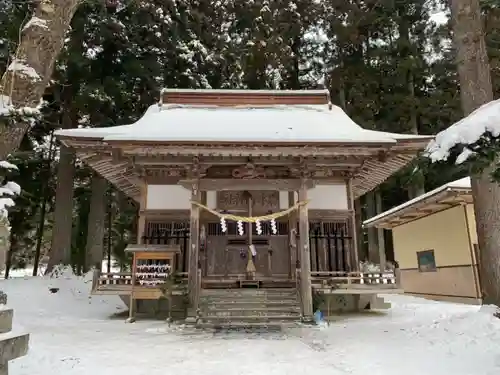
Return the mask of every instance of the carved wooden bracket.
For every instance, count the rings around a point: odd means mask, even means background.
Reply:
[[[265,167],[257,166],[251,162],[236,168],[232,170],[232,177],[239,179],[257,179],[259,178],[264,179],[268,177],[266,171]]]

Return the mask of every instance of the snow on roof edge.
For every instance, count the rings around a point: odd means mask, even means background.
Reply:
[[[446,190],[459,189],[471,189],[471,182],[470,177],[464,177],[466,178],[459,179],[440,186],[439,187],[417,197],[392,208],[364,221],[363,226],[374,223],[390,215],[402,210],[402,209],[410,207],[421,201],[422,201]]]
[[[268,94],[290,94],[294,93],[302,95],[314,95],[328,93],[329,95],[329,90],[327,89],[305,90],[307,89],[297,90],[263,90],[241,89],[191,89],[169,88],[161,88],[161,94],[166,93],[214,93],[241,94],[245,94],[252,93],[265,95]]]

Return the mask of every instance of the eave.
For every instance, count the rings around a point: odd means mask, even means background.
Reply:
[[[407,205],[403,204],[400,209],[396,208],[389,210],[390,214],[382,214],[372,219],[369,219],[362,224],[367,228],[372,227],[390,229],[425,217],[439,212],[448,209],[461,205],[473,203],[471,189],[467,188],[444,187],[443,189],[436,189],[436,192],[420,200],[416,199],[415,203]]]
[[[396,172],[410,163],[416,155],[428,142],[428,138],[420,138],[400,140],[396,143],[338,143],[306,144],[300,145],[284,142],[269,144],[229,143],[223,142],[202,144],[174,142],[170,143],[146,142],[103,142],[101,138],[76,137],[58,136],[62,143],[75,149],[78,157],[117,187],[135,200],[139,199],[142,180],[134,169],[135,162],[124,163],[114,159],[114,155],[118,154],[130,160],[138,160],[142,157],[161,156],[174,156],[179,159],[184,158],[189,161],[194,156],[210,158],[227,158],[235,164],[241,163],[244,158],[268,158],[270,163],[277,165],[290,163],[295,159],[304,157],[312,159],[313,163],[323,163],[324,159],[352,156],[360,160],[359,167],[352,169],[353,166],[340,162],[334,165],[335,169],[343,168],[350,173],[352,180],[353,192],[355,199],[375,188]],[[326,168],[329,164],[323,164]]]

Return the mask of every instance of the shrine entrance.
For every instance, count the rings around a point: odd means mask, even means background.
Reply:
[[[200,255],[203,276],[208,278],[233,279],[240,279],[245,277],[248,258],[251,254],[249,250],[248,225],[243,236],[239,235],[236,223],[228,223],[227,233],[222,233],[219,222],[208,223],[208,230],[206,242],[206,247]],[[272,234],[270,225],[262,225],[262,232],[259,236],[253,227],[252,240],[256,253],[253,259],[256,270],[256,279],[291,279],[292,271],[291,256],[288,235],[288,222],[277,222],[278,234]]]
[[[204,280],[214,282],[230,282],[245,279],[247,275],[247,264],[251,256],[255,267],[255,279],[269,282],[276,281],[291,281],[295,268],[295,263],[292,267],[291,253],[289,241],[289,225],[286,217],[283,221],[276,221],[276,232],[274,233],[271,224],[267,222],[261,222],[259,231],[254,223],[242,223],[242,232],[238,227],[238,222],[228,221],[224,232],[218,218],[214,217],[214,221],[205,224],[206,247],[200,254],[202,273]],[[220,211],[244,216],[261,215],[279,211],[279,191],[223,191],[217,193],[217,206]],[[255,252],[253,256],[250,250],[250,245],[254,246]]]

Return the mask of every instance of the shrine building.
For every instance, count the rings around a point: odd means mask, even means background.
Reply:
[[[377,294],[401,292],[397,269],[373,274],[360,273],[355,228],[354,200],[376,187],[409,163],[432,137],[389,133],[363,129],[332,103],[327,90],[276,91],[254,90],[199,90],[167,89],[162,91],[160,103],[151,106],[138,121],[130,125],[101,128],[60,130],[55,133],[63,145],[73,149],[79,159],[135,201],[139,208],[137,241],[126,248],[133,256],[130,272],[109,274],[96,270],[92,290],[94,294],[118,294],[130,306],[130,319],[147,308],[148,302],[167,296],[169,313],[195,322],[216,324],[242,322],[266,324],[272,321],[312,320],[314,311],[321,310],[326,314],[384,306]]]

